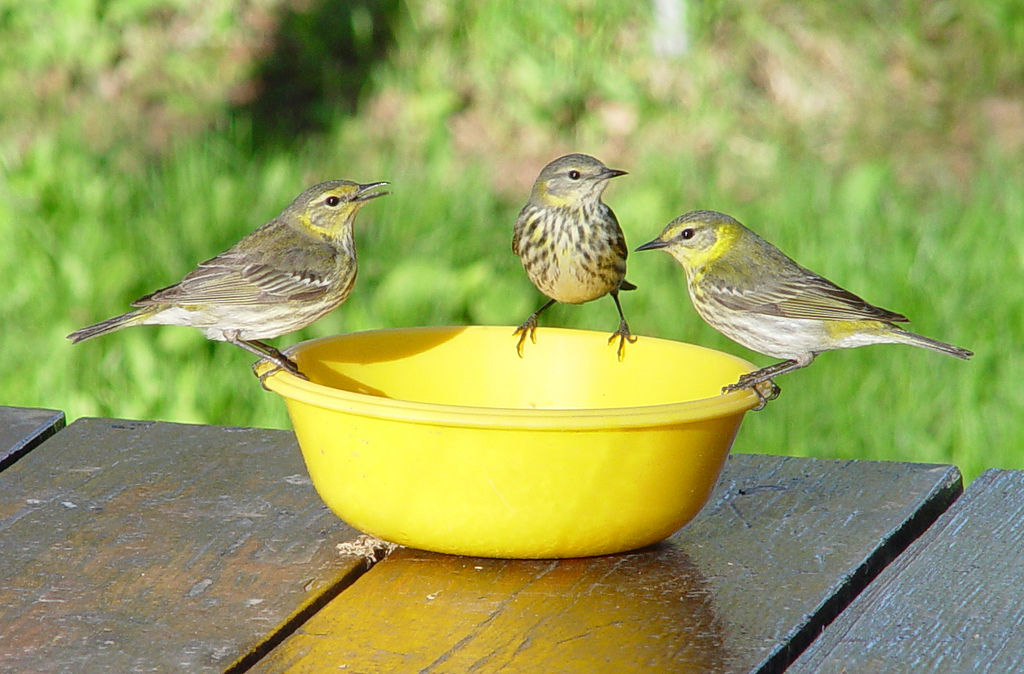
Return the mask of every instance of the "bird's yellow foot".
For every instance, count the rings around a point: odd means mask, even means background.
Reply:
[[[523,347],[527,337],[535,344],[536,340],[537,319],[536,314],[532,315],[514,331],[513,336],[520,336],[516,347],[519,357],[523,358]]]
[[[607,344],[612,344],[617,337],[619,340],[619,344],[617,348],[617,355],[619,362],[623,361],[625,352],[625,343],[636,343],[637,337],[632,335],[626,322],[622,319],[618,330],[611,335]]]

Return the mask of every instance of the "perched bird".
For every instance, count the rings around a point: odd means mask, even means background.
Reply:
[[[512,252],[519,256],[529,279],[549,300],[513,332],[520,337],[516,349],[521,357],[527,336],[535,342],[538,316],[556,302],[581,304],[610,294],[616,305],[620,318],[619,329],[609,338],[609,344],[619,337],[618,356],[622,360],[626,342],[634,342],[618,298],[619,290],[634,290],[636,286],[625,280],[627,249],[623,233],[613,212],[601,199],[607,180],[627,173],[621,170],[607,168],[598,160],[585,154],[569,154],[546,165],[534,183],[529,200],[520,213],[514,226]]]
[[[973,352],[907,331],[895,324],[909,321],[905,316],[873,305],[796,263],[784,253],[728,215],[702,209],[682,215],[667,225],[658,237],[635,250],[666,249],[685,269],[690,298],[699,315],[716,330],[751,350],[785,360],[742,376],[737,383],[723,388],[723,392],[751,387],[765,403],[765,389],[777,396],[778,390],[763,388],[773,377],[808,366],[820,352],[883,343],[898,343],[921,347],[967,360]]]
[[[363,184],[339,180],[320,183],[304,191],[278,216],[249,234],[227,251],[202,263],[177,283],[133,301],[134,310],[73,332],[67,337],[75,343],[127,327],[139,325],[177,325],[199,328],[208,339],[229,342],[302,377],[294,362],[272,346],[259,340],[274,338],[305,327],[338,307],[351,293],[358,269],[352,228],[356,214],[367,201],[389,193],[374,190],[387,182]]]

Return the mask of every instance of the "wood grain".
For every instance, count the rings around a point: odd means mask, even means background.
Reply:
[[[337,669],[348,672],[740,672],[781,671],[878,571],[941,513],[962,489],[956,467],[874,462],[847,462],[751,455],[731,456],[710,504],[692,523],[661,544],[632,553],[595,558],[552,561],[486,560],[401,550],[379,564],[331,602],[252,669],[257,672],[317,672]]]
[[[65,426],[65,417],[63,412],[53,410],[0,406],[0,472]]]
[[[1024,471],[988,470],[972,482],[965,494],[846,610],[788,671],[800,674],[812,672],[888,672],[975,673],[1024,671],[1024,527]]]
[[[82,418],[42,444],[0,475],[0,670],[40,672],[223,671],[245,653],[256,653],[287,621],[300,621],[359,574],[361,562],[338,556],[334,545],[356,534],[324,508],[309,481],[291,432]]]

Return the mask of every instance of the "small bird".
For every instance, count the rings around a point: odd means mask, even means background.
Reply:
[[[518,335],[517,352],[521,358],[527,336],[535,343],[539,315],[556,302],[580,304],[611,294],[620,317],[619,329],[609,338],[609,344],[619,337],[618,358],[623,359],[626,342],[634,342],[617,296],[620,290],[634,290],[636,286],[625,280],[627,249],[624,235],[613,212],[601,199],[607,180],[626,174],[625,170],[609,169],[599,160],[585,154],[571,154],[559,158],[546,165],[534,183],[529,200],[520,213],[514,226],[512,252],[519,256],[530,281],[550,299],[515,330],[514,335]]]
[[[699,315],[719,332],[751,350],[785,360],[742,376],[737,383],[724,387],[723,392],[751,387],[763,403],[779,394],[776,388],[763,388],[773,377],[808,366],[820,352],[883,343],[898,343],[921,347],[967,360],[973,352],[907,331],[895,324],[909,321],[905,316],[871,304],[796,263],[784,253],[728,215],[712,211],[700,210],[687,213],[670,222],[656,239],[637,247],[637,251],[664,249],[684,267],[691,300]]]
[[[208,339],[231,343],[277,365],[260,379],[280,368],[302,377],[295,363],[274,347],[261,341],[296,331],[321,318],[344,302],[353,288],[358,269],[353,234],[354,216],[367,201],[389,193],[374,190],[387,182],[364,184],[338,180],[316,184],[299,195],[282,213],[239,241],[236,245],[212,259],[202,262],[179,282],[131,302],[137,309],[76,331],[67,336],[75,343],[131,326],[142,325],[177,325],[199,328]]]

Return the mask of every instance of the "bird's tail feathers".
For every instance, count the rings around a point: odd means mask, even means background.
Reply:
[[[946,354],[966,360],[970,359],[974,354],[970,351],[950,344],[905,330],[899,329],[897,333],[901,342],[907,344],[924,348],[937,352]]]
[[[145,318],[154,313],[153,308],[149,307],[129,312],[80,329],[68,335],[68,339],[75,343],[113,332],[123,328],[142,324]]]

